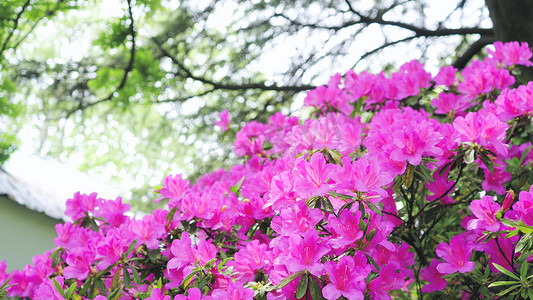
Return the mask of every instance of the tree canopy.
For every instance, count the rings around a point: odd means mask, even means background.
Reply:
[[[460,69],[476,55],[483,55],[482,47],[497,40],[531,41],[533,5],[527,1],[470,0],[448,1],[435,6],[435,1],[412,0],[310,1],[295,0],[287,1],[165,1],[157,0],[77,1],[71,0],[41,1],[19,0],[0,3],[0,104],[7,121],[0,127],[5,158],[13,150],[15,132],[40,132],[34,146],[37,152],[65,160],[76,153],[83,159],[82,168],[95,172],[115,169],[114,179],[124,179],[129,174],[139,174],[133,180],[137,186],[145,184],[153,185],[168,172],[179,170],[193,176],[235,160],[229,153],[231,148],[228,142],[241,122],[253,120],[264,121],[275,111],[293,112],[289,99],[326,82],[330,74],[353,68],[359,70],[385,70],[410,58],[416,58],[435,66],[444,61]],[[226,109],[237,123],[222,135],[213,126],[218,112]]]

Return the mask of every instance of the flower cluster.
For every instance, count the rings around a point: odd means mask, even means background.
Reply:
[[[275,113],[266,125],[255,121],[246,124],[236,135],[235,152],[244,163],[204,175],[192,185],[180,175],[165,177],[157,201],[164,207],[140,218],[131,218],[125,214],[130,208],[121,199],[107,200],[78,193],[68,200],[66,213],[73,221],[57,225],[56,249],[33,258],[33,264],[6,275],[5,262],[0,262],[0,292],[5,290],[10,297],[41,299],[288,299],[385,299],[434,293],[432,297],[447,296],[489,298],[508,293],[527,295],[531,282],[528,267],[533,247],[533,188],[529,188],[532,179],[531,122],[533,111],[533,83],[518,85],[512,71],[519,65],[530,66],[532,54],[526,43],[496,43],[485,60],[473,62],[460,73],[447,65],[434,77],[417,61],[408,62],[391,75],[349,72],[343,77],[337,74],[327,84],[308,93],[305,104],[314,108],[313,116],[304,120]],[[215,124],[225,131],[230,125],[229,112],[223,111]],[[511,188],[522,190],[515,204],[510,191],[500,205],[498,200]],[[518,282],[497,280],[519,277]]]

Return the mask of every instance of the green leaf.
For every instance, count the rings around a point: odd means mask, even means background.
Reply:
[[[230,190],[232,192],[236,195],[238,196],[240,195],[239,191],[242,184],[245,178],[244,176],[243,176],[236,185],[231,187]]]
[[[372,264],[374,267],[378,272],[378,274],[381,270],[379,266],[375,260],[369,255],[366,253],[364,253],[367,258]]]
[[[481,160],[485,165],[489,171],[493,174],[494,174],[494,164],[492,160],[489,157],[483,150],[481,153],[480,151],[480,158]]]
[[[288,276],[282,280],[281,281],[278,285],[268,288],[267,291],[270,291],[282,288],[284,287],[297,278],[305,274],[306,274],[306,270],[303,270],[296,273],[294,273]]]
[[[96,279],[96,283],[98,290],[100,290],[101,295],[106,296],[107,296],[107,289],[105,283],[101,280],[103,279],[100,278]]]
[[[334,208],[331,202],[327,196],[323,196],[325,197],[321,197],[323,206],[325,211],[329,212],[334,214]]]
[[[351,201],[347,203],[342,206],[341,207],[338,212],[340,214],[341,211],[345,209],[347,209],[349,211],[352,207],[354,203],[355,202]]]
[[[383,216],[383,214],[379,208],[370,202],[368,201],[363,202],[368,206],[369,209],[373,211],[377,214],[381,216]]]
[[[525,261],[521,263],[523,264],[522,265],[520,269],[520,274],[522,279],[525,280],[527,278],[528,270],[528,263],[529,262]]]
[[[414,166],[410,164],[408,164],[404,175],[405,176],[404,181],[405,186],[408,188],[410,187],[413,181],[414,177]]]
[[[123,269],[124,286],[128,288],[131,287],[131,278],[129,272],[125,266]]]
[[[308,288],[308,285],[309,275],[304,275],[300,280],[295,295],[297,299],[303,298],[306,293]]]
[[[510,287],[503,291],[497,294],[497,296],[502,296],[506,294],[519,287],[520,287],[520,285],[517,285]]]
[[[128,262],[128,264],[131,269],[134,281],[138,284],[142,283],[142,281],[139,275],[137,270],[136,269],[132,264]]]
[[[518,280],[520,280],[520,278],[516,275],[511,272],[500,265],[495,263],[493,263],[494,267],[495,267],[501,272],[508,276]]]
[[[77,282],[72,283],[71,285],[66,292],[66,299],[70,299],[74,293],[77,286]]]
[[[131,244],[129,246],[126,253],[126,257],[130,256],[129,255],[133,250],[136,244],[137,240],[135,240],[137,239],[133,240]]]
[[[312,299],[315,300],[322,300],[323,298],[322,291],[321,293],[321,288],[316,278],[312,276],[311,276],[309,284],[309,289],[311,296]]]
[[[166,226],[168,228],[172,221],[175,214],[177,210],[177,207],[173,207],[169,212],[167,215],[166,220],[167,221]]]
[[[60,293],[62,297],[66,299],[67,298],[62,287],[61,286],[56,280],[55,278],[52,278],[54,286],[55,286],[56,290]]]
[[[491,287],[502,286],[507,285],[520,284],[520,282],[516,281],[496,281],[498,282],[494,282],[489,285],[489,289]]]
[[[187,288],[187,287],[190,283],[194,277],[199,271],[200,270],[193,270],[190,274],[186,276],[182,283],[183,288]]]

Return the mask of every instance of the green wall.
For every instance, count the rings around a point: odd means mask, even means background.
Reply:
[[[53,240],[56,235],[55,228],[55,224],[62,222],[46,215],[32,210],[9,199],[4,196],[0,196],[0,260],[5,259],[7,264],[7,272],[16,269],[21,269],[27,264],[31,264],[31,259],[34,255],[43,253],[54,248]]]

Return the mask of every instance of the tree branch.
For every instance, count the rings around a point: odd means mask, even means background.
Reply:
[[[181,71],[185,74],[185,77],[212,86],[214,90],[247,90],[256,89],[266,91],[297,91],[295,92],[310,90],[316,88],[316,86],[310,85],[298,85],[282,86],[274,84],[270,85],[266,84],[262,82],[256,83],[227,83],[217,82],[213,80],[200,76],[193,74],[181,61],[171,54],[156,40],[152,39],[164,56],[168,57],[173,63],[179,67]],[[181,74],[177,73],[176,75],[180,76]]]
[[[68,118],[75,112],[98,104],[104,102],[111,100],[117,92],[124,88],[129,74],[133,69],[134,62],[135,58],[136,48],[136,35],[135,31],[133,14],[132,9],[132,0],[127,0],[128,8],[128,19],[130,20],[129,33],[131,37],[132,45],[130,49],[130,57],[127,65],[125,69],[124,68],[124,73],[119,84],[115,89],[115,90],[109,93],[108,96],[93,102],[84,102],[80,101],[77,107],[71,110],[67,113],[65,118]]]
[[[496,38],[493,36],[485,37],[483,36],[475,42],[467,49],[465,53],[458,57],[452,65],[456,68],[460,70],[464,68],[472,58],[475,55],[480,52],[482,48],[487,45],[495,42]]]
[[[419,36],[411,36],[406,38],[390,42],[384,43],[383,45],[379,46],[368,52],[367,52],[361,56],[358,60],[350,69],[352,69],[356,67],[356,65],[367,57],[376,53],[377,52],[386,48],[393,45],[411,40],[416,38]]]
[[[17,15],[14,21],[14,25],[12,30],[10,32],[3,44],[1,49],[0,50],[0,62],[3,58],[3,53],[7,48],[10,40],[13,36],[18,27],[19,22],[24,12],[29,5],[31,1],[32,0],[27,0],[23,6],[21,10]]]
[[[418,37],[448,36],[451,35],[459,35],[478,34],[486,36],[490,36],[494,35],[492,28],[465,27],[466,28],[438,28],[433,30],[398,21],[383,20],[383,14],[379,13],[376,17],[371,17],[360,12],[354,9],[348,0],[345,1],[349,8],[349,12],[351,12],[359,18],[358,20],[350,20],[336,26],[329,26],[310,23],[302,23],[292,19],[280,13],[273,15],[281,17],[287,20],[292,24],[296,26],[336,31],[358,24],[362,24],[366,25],[375,24],[386,26],[393,26],[411,31]]]

